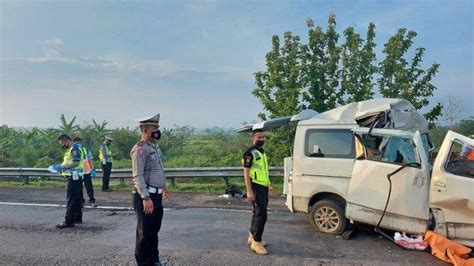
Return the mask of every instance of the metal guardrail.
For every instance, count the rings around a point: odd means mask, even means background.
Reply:
[[[224,179],[227,186],[228,184],[228,178],[233,177],[243,177],[243,171],[242,167],[204,167],[200,168],[166,168],[164,169],[166,177],[171,181],[174,186],[175,182],[175,178],[212,178],[219,177]],[[45,168],[0,168],[0,179],[7,177],[14,178],[18,178],[22,180],[24,184],[28,184],[29,180],[41,177],[48,177],[59,180],[63,180],[63,177],[59,174],[51,173]],[[118,178],[122,182],[124,182],[124,178],[132,178],[132,169],[112,169],[111,178]],[[283,167],[269,167],[270,176],[284,176]],[[102,177],[102,170],[96,169],[97,174],[96,177]]]

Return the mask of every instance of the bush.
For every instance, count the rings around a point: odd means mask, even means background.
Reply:
[[[36,168],[46,168],[50,165],[54,164],[55,162],[50,157],[44,156],[38,160],[34,166]]]

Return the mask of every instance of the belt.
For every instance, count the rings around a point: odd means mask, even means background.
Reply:
[[[148,187],[147,190],[149,194],[162,194],[163,189],[154,187]],[[137,189],[134,187],[135,188],[131,191],[134,193],[138,193]]]
[[[162,190],[164,189],[153,187],[148,187],[147,189],[150,194],[162,194]]]

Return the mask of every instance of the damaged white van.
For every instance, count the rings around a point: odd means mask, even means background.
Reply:
[[[307,110],[295,116],[275,119],[244,127],[238,131],[243,132],[259,128],[267,130],[284,125],[297,126],[292,157],[285,158],[285,183],[284,192],[287,196],[286,204],[291,211],[309,213],[311,223],[319,231],[332,234],[342,234],[350,222],[355,222],[378,225],[382,228],[422,235],[426,230],[432,230],[449,238],[474,247],[474,161],[463,160],[459,153],[464,146],[474,148],[474,140],[450,131],[447,135],[433,163],[430,156],[433,150],[427,133],[428,123],[408,101],[400,99],[374,99],[353,103],[319,114],[311,110]]]

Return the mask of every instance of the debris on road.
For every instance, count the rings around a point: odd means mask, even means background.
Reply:
[[[407,249],[420,250],[425,250],[428,246],[426,242],[424,240],[422,235],[418,235],[414,237],[407,236],[405,232],[401,233],[397,232],[395,232],[394,238],[394,242],[399,245]]]

